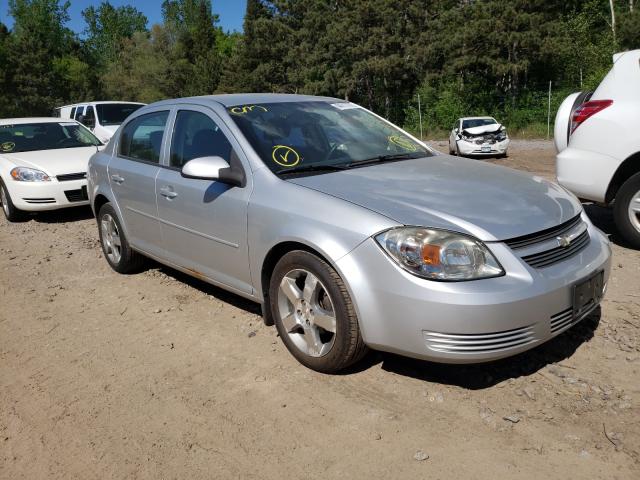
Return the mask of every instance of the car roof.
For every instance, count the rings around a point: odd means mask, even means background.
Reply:
[[[266,103],[305,102],[313,101],[336,102],[344,102],[345,100],[329,97],[308,95],[292,94],[256,93],[243,93],[239,94],[225,94],[202,96],[165,100],[150,104],[154,106],[168,105],[177,103],[206,104],[210,102],[216,102],[226,107],[230,107],[238,105]]]
[[[73,104],[65,105],[57,107],[55,108],[57,109],[81,106],[89,105],[108,104],[128,104],[143,105],[147,104],[140,102],[118,101],[89,101],[87,102],[81,102]]]
[[[57,117],[26,117],[22,118],[14,118],[0,119],[0,125],[17,125],[21,124],[44,123],[66,123],[73,122],[78,123],[73,120],[69,119],[65,119]]]
[[[474,117],[461,117],[461,120],[469,120],[484,119],[488,119],[495,120],[495,118],[490,116],[476,116]]]

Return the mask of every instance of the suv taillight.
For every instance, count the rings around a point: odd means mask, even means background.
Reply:
[[[608,107],[613,104],[613,100],[590,100],[579,106],[574,112],[572,116],[571,129],[572,134],[582,123],[595,114]]]

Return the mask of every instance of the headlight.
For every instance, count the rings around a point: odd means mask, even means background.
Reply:
[[[461,281],[502,276],[505,272],[496,259],[482,242],[467,236],[447,231],[413,227],[402,227],[389,230],[376,236],[376,240],[385,251],[403,268],[411,273],[427,279],[445,281]]]
[[[11,170],[10,174],[13,179],[17,181],[30,182],[41,182],[50,181],[51,179],[47,174],[39,170],[23,167],[17,167]]]

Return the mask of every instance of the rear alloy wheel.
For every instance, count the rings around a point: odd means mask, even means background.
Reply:
[[[23,212],[15,207],[12,201],[9,193],[4,183],[0,179],[0,201],[4,215],[9,222],[16,222],[24,219],[25,217],[24,212]]]
[[[363,342],[354,308],[343,281],[331,266],[311,253],[303,251],[294,251],[285,255],[277,264],[271,278],[269,294],[271,311],[279,334],[288,350],[300,363],[316,371],[327,373],[335,373],[358,361],[366,353],[367,349]]]
[[[640,249],[640,173],[637,173],[626,181],[617,193],[614,205],[614,215],[616,224],[623,238],[635,248]]]
[[[108,263],[117,273],[133,273],[140,270],[144,263],[144,257],[132,250],[125,236],[119,220],[115,211],[111,205],[108,203],[101,207],[98,216],[99,236],[103,252]]]

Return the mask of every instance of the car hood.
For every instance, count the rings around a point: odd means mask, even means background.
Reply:
[[[443,155],[432,157],[375,165],[332,173],[289,179],[290,182],[337,197],[379,213],[401,224],[442,228],[469,234],[485,241],[505,240],[557,226],[579,214],[583,208],[575,197],[559,186],[542,178],[488,163]]]
[[[97,148],[93,146],[89,147],[72,148],[49,150],[25,152],[18,152],[11,154],[1,154],[0,158],[4,158],[17,166],[21,166],[41,170],[51,176],[74,173],[86,172],[90,157],[97,152]]]
[[[502,125],[497,123],[481,126],[463,129],[463,131],[471,135],[480,135],[488,133],[497,133],[501,129]]]

